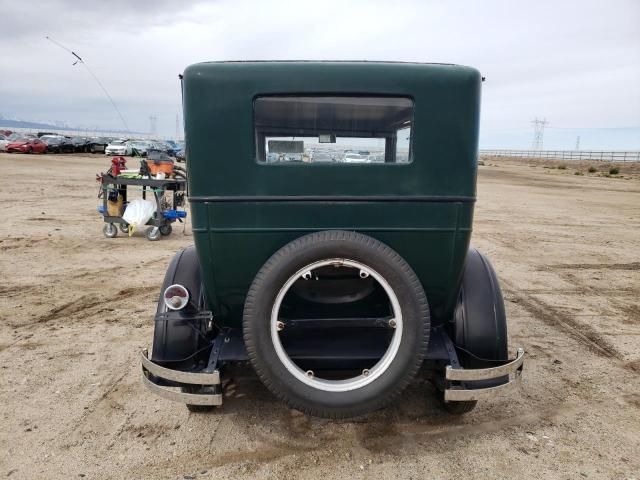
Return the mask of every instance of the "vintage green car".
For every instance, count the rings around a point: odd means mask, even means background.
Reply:
[[[152,354],[142,353],[143,380],[154,392],[199,410],[222,404],[225,368],[234,363],[249,361],[266,387],[291,407],[313,415],[340,419],[361,415],[394,402],[419,371],[428,373],[438,389],[443,406],[452,413],[469,412],[479,399],[490,397],[520,380],[524,350],[509,359],[504,305],[497,278],[487,258],[470,246],[476,187],[481,76],[474,68],[454,65],[381,62],[290,62],[211,62],[188,66],[182,78],[189,191],[195,245],[178,252],[169,266],[156,313]]]

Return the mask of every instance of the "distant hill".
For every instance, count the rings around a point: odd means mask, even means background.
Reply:
[[[61,126],[44,123],[19,120],[15,120],[0,118],[0,128],[7,129],[24,129],[46,131],[85,131],[86,129],[81,127]],[[139,135],[145,133],[136,131],[126,132],[123,130],[113,129],[103,130],[97,129],[99,130],[89,130],[89,132],[109,132],[115,134],[135,134]]]
[[[71,127],[65,127],[52,125],[44,123],[17,120],[1,119],[0,117],[0,127],[11,129],[12,128],[37,129],[46,129],[69,130],[78,130]]]

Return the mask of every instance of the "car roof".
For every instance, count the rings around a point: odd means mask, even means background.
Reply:
[[[258,193],[265,196],[390,195],[406,196],[417,195],[471,198],[475,196],[481,81],[480,72],[472,67],[439,63],[318,61],[243,61],[239,62],[204,62],[188,66],[183,74],[184,121],[188,143],[190,166],[190,191],[194,197],[251,195]],[[280,167],[259,164],[255,138],[257,98],[314,97],[344,97],[407,98],[413,102],[415,132],[411,141],[413,162],[401,166],[393,165],[354,166],[346,167],[327,165]],[[216,155],[211,155],[211,144],[216,146]]]

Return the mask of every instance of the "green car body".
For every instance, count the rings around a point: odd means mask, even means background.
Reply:
[[[479,400],[491,398],[520,382],[525,352],[518,347],[515,358],[509,356],[506,313],[498,278],[487,257],[470,245],[476,189],[481,74],[475,69],[456,65],[377,62],[286,62],[216,62],[191,65],[182,78],[189,194],[194,243],[176,253],[165,274],[156,313],[152,353],[141,352],[143,382],[157,395],[186,404],[191,411],[222,406],[227,368],[247,360],[267,389],[290,407],[311,415],[333,418],[357,417],[400,400],[402,392],[421,370],[434,383],[438,402],[452,415],[471,412]]]
[[[360,232],[382,241],[401,255],[415,271],[429,299],[433,326],[450,320],[455,308],[471,235],[476,186],[481,77],[477,69],[447,64],[349,62],[216,62],[191,65],[183,75],[183,100],[193,229],[208,305],[220,324],[239,328],[246,294],[258,270],[273,253],[297,237],[320,230],[347,230]],[[254,121],[256,98],[293,94],[303,96],[405,97],[414,101],[410,163],[266,163],[258,161]]]

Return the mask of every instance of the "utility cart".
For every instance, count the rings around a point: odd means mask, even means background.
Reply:
[[[402,400],[402,392],[421,370],[430,374],[444,408],[455,415],[471,411],[479,400],[489,399],[519,383],[524,361],[522,348],[509,355],[506,315],[498,278],[487,257],[470,245],[476,192],[481,76],[476,69],[456,65],[359,62],[213,62],[189,66],[182,77],[190,204],[195,245],[178,252],[168,267],[156,310],[152,352],[141,352],[143,380],[154,393],[198,409],[222,405],[224,380],[232,364],[248,361],[268,390],[288,405],[307,414],[333,418],[355,417]]]
[[[163,236],[169,236],[172,231],[172,223],[186,218],[187,212],[182,208],[185,202],[186,180],[182,178],[161,179],[147,178],[130,178],[108,174],[102,174],[101,179],[103,204],[97,209],[103,216],[105,224],[103,232],[107,238],[115,238],[118,233],[118,228],[124,233],[128,233],[129,226],[122,216],[128,203],[127,197],[128,191],[131,187],[141,189],[142,199],[146,200],[150,194],[156,203],[156,211],[147,223],[148,227],[145,232],[146,238],[151,241],[159,240]],[[109,208],[110,196],[115,196],[116,212],[114,212],[114,207]]]

